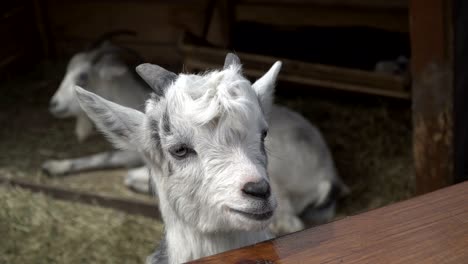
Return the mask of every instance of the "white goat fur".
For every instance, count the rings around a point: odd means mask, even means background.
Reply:
[[[254,199],[244,195],[242,189],[249,182],[268,181],[266,153],[262,149],[261,135],[263,130],[267,129],[267,123],[264,111],[271,108],[271,96],[275,80],[281,66],[278,61],[258,83],[253,85],[240,74],[240,65],[234,65],[224,70],[210,72],[202,76],[181,74],[165,93],[164,97],[148,99],[145,114],[133,109],[123,107],[105,100],[78,87],[77,94],[81,105],[95,123],[117,147],[140,151],[150,166],[160,202],[160,208],[166,230],[167,255],[169,263],[179,263],[210,255],[262,241],[271,237],[265,229],[270,222],[270,218],[255,220],[237,211],[260,215],[273,211],[276,207],[276,201],[273,194],[264,200]],[[194,152],[182,159],[176,158],[171,151],[182,145],[190,146]]]

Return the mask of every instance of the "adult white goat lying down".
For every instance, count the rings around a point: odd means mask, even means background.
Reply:
[[[315,224],[328,221],[334,216],[337,195],[347,192],[347,188],[337,176],[330,153],[319,131],[300,115],[284,107],[273,105],[268,107],[270,122],[269,135],[265,143],[269,156],[268,171],[270,175],[272,188],[277,196],[279,207],[270,227],[275,234],[282,234],[304,229],[304,221]],[[137,152],[124,150],[115,152],[102,153],[87,157],[69,160],[47,161],[43,167],[48,173],[56,175],[96,169],[121,167],[126,166],[130,167],[143,164],[141,156]],[[88,83],[87,90],[94,92],[109,100],[125,106],[141,110],[138,106],[144,105],[145,87],[138,82],[133,80],[119,81],[125,78],[133,78],[127,65],[127,70],[117,78],[112,78],[103,88],[98,85],[104,82],[97,78],[90,77]],[[69,93],[64,91],[73,91],[73,76],[84,69],[72,67],[73,58],[66,76],[60,88],[51,101],[69,101],[69,103],[50,103],[54,105],[63,105],[62,111],[82,118],[87,118],[81,107],[65,107],[78,104],[73,92]],[[147,168],[133,170],[138,173],[130,173],[126,182],[140,189],[147,189],[149,177]],[[226,57],[225,69],[229,68],[232,63],[240,64],[239,59],[233,54]],[[107,71],[91,65],[86,71],[92,72]],[[154,87],[154,81],[143,76],[147,83]],[[273,87],[267,100],[273,101]],[[163,96],[157,88],[155,92],[158,99]],[[87,73],[92,77],[101,75]],[[169,112],[169,118],[173,114]]]
[[[113,44],[110,39],[118,35],[133,35],[133,32],[125,31],[117,31],[104,34],[83,51],[76,54],[69,61],[65,75],[58,89],[50,100],[49,110],[56,118],[76,118],[75,133],[81,143],[93,133],[94,125],[81,108],[74,93],[74,86],[78,85],[107,99],[128,107],[143,110],[145,100],[149,98],[151,90],[134,71],[134,67],[143,62],[137,53],[126,48]],[[42,166],[43,170],[50,175],[54,176],[75,173],[77,172],[110,168],[143,166],[142,158],[137,153],[126,151],[111,151],[77,159],[57,160],[48,160]]]

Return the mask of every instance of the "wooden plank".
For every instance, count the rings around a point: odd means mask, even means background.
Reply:
[[[465,263],[468,259],[468,188],[468,182],[415,198],[327,224],[265,242],[193,261],[192,263],[338,263],[365,263],[420,264],[435,263],[453,264]]]
[[[364,26],[378,28],[391,31],[400,32],[408,32],[409,27],[408,22],[408,12],[407,8],[400,9],[398,8],[391,9],[379,8],[361,8],[353,6],[340,6],[330,5],[324,6],[318,5],[289,5],[291,4],[275,5],[274,4],[266,5],[256,4],[258,5],[248,4],[250,5],[236,5],[236,19],[239,21],[250,21],[272,25],[285,26],[327,26],[331,27],[352,26]]]
[[[157,205],[155,204],[141,201],[110,197],[98,194],[93,194],[56,187],[22,181],[0,177],[0,184],[10,186],[18,187],[29,190],[27,191],[42,193],[53,198],[68,201],[76,202],[93,205],[96,205],[123,211],[130,214],[135,214],[160,220],[161,216]]]
[[[412,92],[413,106],[413,140],[416,187],[418,193],[424,193],[449,185],[453,180],[453,87],[452,30],[451,1],[437,0],[412,0],[410,5],[411,19],[412,76],[413,80]]]
[[[244,66],[244,72],[254,77],[260,77],[275,61],[280,60],[283,62],[283,67],[279,76],[279,80],[314,86],[366,93],[405,99],[409,99],[409,93],[404,86],[404,80],[400,77],[374,73],[358,70],[341,68],[323,65],[307,63],[282,58],[237,52]],[[221,49],[211,48],[189,44],[186,41],[180,45],[184,55],[184,68],[188,70],[204,70],[208,68],[217,68],[222,66],[227,51]]]
[[[281,81],[285,81],[309,86],[330,88],[340,90],[352,92],[356,92],[377,95],[402,99],[409,99],[409,93],[402,91],[397,91],[376,89],[373,87],[369,87],[357,85],[342,83],[337,82],[332,80],[326,80],[312,79],[308,77],[293,75],[288,75],[282,74],[277,78]],[[208,63],[195,59],[188,58],[184,60],[184,69],[189,71],[193,70],[212,69],[221,67],[222,65],[218,63]],[[242,71],[248,76],[258,78],[262,76],[266,71],[246,68]]]

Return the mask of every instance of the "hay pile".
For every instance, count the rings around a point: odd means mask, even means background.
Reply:
[[[128,263],[144,263],[144,259],[152,252],[157,244],[155,240],[161,236],[163,228],[161,223],[149,218],[127,215],[122,212],[74,203],[53,200],[40,194],[33,194],[19,189],[0,187],[0,233],[2,237],[0,241],[0,263],[65,263],[69,264],[96,263],[105,264]]]

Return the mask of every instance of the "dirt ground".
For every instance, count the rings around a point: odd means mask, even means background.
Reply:
[[[409,106],[381,99],[371,99],[364,102],[341,97],[308,95],[291,95],[277,97],[277,102],[295,109],[305,116],[321,130],[331,149],[340,175],[353,192],[339,202],[339,216],[354,214],[411,197],[414,189],[411,154],[411,127]],[[57,87],[63,73],[63,65],[43,64],[33,72],[17,76],[12,76],[0,85],[0,176],[9,177],[50,184],[109,195],[138,199],[151,200],[149,196],[135,194],[123,186],[124,170],[96,172],[57,178],[49,178],[40,171],[40,166],[46,159],[71,158],[111,149],[110,145],[98,134],[80,146],[73,134],[74,120],[55,120],[47,111],[48,101]],[[19,200],[23,207],[35,211],[38,203],[45,207],[57,205],[60,210],[67,208],[66,203],[51,201],[50,199],[16,190],[11,191],[1,188],[0,195],[7,196],[13,201]],[[141,220],[138,224],[141,230],[161,227],[161,223],[149,220]],[[105,216],[95,219],[91,217],[82,220],[83,229],[87,230],[85,222],[110,221]],[[5,209],[0,209],[0,221],[17,221],[5,216]],[[123,235],[121,239],[140,239],[135,235]],[[132,252],[139,244],[128,245],[128,252]],[[20,222],[29,216],[25,214],[16,216]],[[105,244],[111,252],[117,251],[111,244]],[[80,207],[80,211],[93,210],[90,206]],[[67,232],[68,223],[60,223],[65,225],[60,232]],[[60,263],[51,250],[49,257]],[[35,234],[26,230],[22,234],[30,236]],[[129,225],[116,224],[121,230]],[[97,207],[96,215],[101,215],[101,209]],[[6,228],[16,228],[11,222]],[[87,239],[80,236],[73,239]],[[135,253],[135,259],[142,257]],[[145,231],[140,234],[155,233]],[[20,235],[11,239],[20,239]]]

